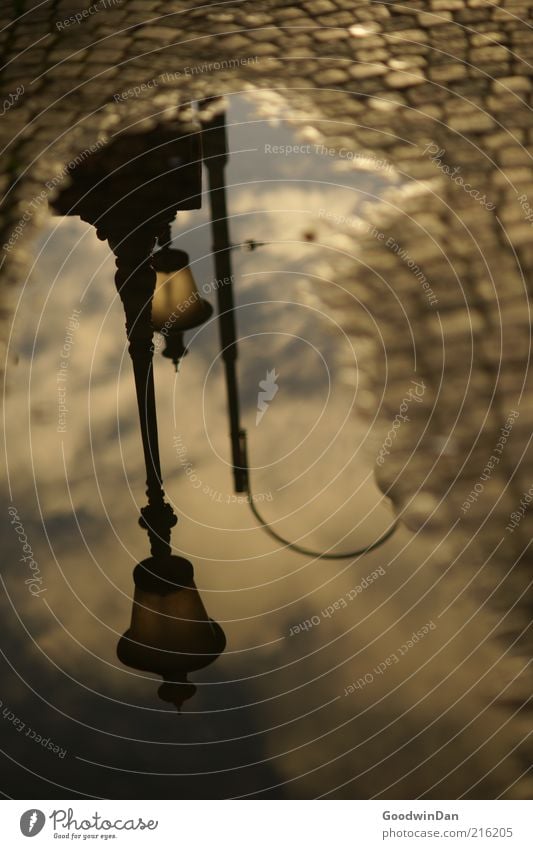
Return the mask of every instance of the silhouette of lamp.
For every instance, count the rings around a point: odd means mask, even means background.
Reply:
[[[133,367],[146,475],[147,505],[142,508],[139,522],[149,535],[151,556],[134,568],[135,593],[130,627],[118,643],[118,657],[128,666],[162,675],[165,683],[158,689],[160,697],[178,707],[196,691],[186,675],[214,661],[225,648],[225,637],[221,627],[208,617],[193,580],[193,567],[187,560],[172,555],[170,539],[177,518],[170,504],[165,501],[160,463],[153,368],[153,339],[152,310],[158,270],[161,275],[161,298],[155,298],[155,323],[163,329],[168,307],[192,297],[197,290],[188,267],[187,254],[170,249],[170,225],[178,210],[201,208],[201,151],[198,133],[167,125],[150,131],[142,136],[119,135],[105,148],[69,170],[70,182],[52,202],[56,213],[77,216],[95,226],[98,238],[107,240],[116,258],[115,284],[125,311],[127,341]],[[204,301],[194,298],[177,328],[180,333],[201,323],[211,313]],[[154,255],[156,242],[160,250]]]
[[[155,290],[152,300],[152,327],[165,338],[165,348],[161,355],[172,360],[177,372],[181,358],[187,354],[187,349],[184,345],[183,338],[184,332],[201,326],[213,315],[213,308],[207,301],[201,298],[189,264],[189,257],[185,251],[170,247],[170,225],[167,232],[159,236],[158,243],[163,246],[153,255],[153,266],[157,273]]]

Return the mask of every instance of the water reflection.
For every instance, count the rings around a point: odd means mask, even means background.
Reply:
[[[118,642],[117,657],[129,667],[161,674],[165,682],[157,692],[163,700],[174,704],[179,712],[184,701],[192,697],[197,689],[186,680],[189,673],[210,664],[224,649],[226,641],[222,628],[208,617],[193,579],[193,566],[187,559],[171,556],[171,530],[178,520],[170,504],[165,501],[161,468],[153,371],[153,333],[156,329],[168,343],[163,354],[174,360],[176,368],[186,352],[183,342],[183,332],[203,325],[212,315],[212,307],[199,296],[185,251],[172,249],[171,223],[179,210],[201,208],[201,140],[197,123],[185,128],[182,122],[178,130],[164,125],[146,134],[117,136],[106,148],[69,168],[69,183],[53,201],[57,214],[79,217],[95,226],[98,239],[107,240],[116,258],[115,282],[125,313],[128,347],[133,367],[145,467],[148,504],[141,509],[140,525],[148,532],[152,557],[139,563],[134,571],[135,592],[130,628]],[[216,249],[228,255],[226,281],[232,280],[229,258],[229,238]],[[223,332],[230,320],[235,345],[234,319],[227,312],[221,317]],[[238,403],[235,382],[235,354],[229,352],[233,367],[234,403]],[[225,147],[225,126],[215,128],[222,132]],[[233,418],[239,410],[230,409]]]
[[[257,527],[245,500],[235,500],[217,327],[211,319],[187,336],[190,352],[175,379],[166,361],[155,358],[161,452],[167,498],[181,519],[172,550],[193,560],[201,601],[193,582],[167,596],[137,587],[132,601],[130,568],[139,561],[145,540],[133,525],[145,479],[131,369],[126,357],[121,304],[113,295],[113,259],[88,226],[68,218],[48,222],[34,251],[39,259],[23,301],[17,327],[21,362],[12,398],[8,443],[18,506],[46,578],[45,603],[36,609],[14,571],[7,576],[6,656],[16,670],[9,673],[11,706],[24,721],[67,746],[69,754],[60,767],[21,735],[6,734],[9,753],[45,779],[31,778],[44,799],[66,787],[83,795],[160,796],[291,795],[459,795],[464,792],[496,795],[515,773],[506,760],[512,735],[491,710],[494,654],[485,641],[488,623],[461,603],[465,582],[448,550],[402,531],[382,549],[357,562],[327,566],[271,543]],[[336,182],[332,160],[265,162],[247,149],[260,146],[264,132],[278,144],[292,140],[289,132],[245,125],[251,114],[240,100],[230,114],[244,125],[232,146],[240,151],[228,165],[234,243],[260,237],[270,244],[251,254],[235,252],[235,296],[241,343],[240,388],[243,421],[250,425],[249,457],[263,509],[284,535],[320,550],[368,542],[389,526],[390,510],[372,480],[375,433],[354,412],[354,399],[365,400],[356,365],[368,341],[344,334],[308,284],[312,279],[326,298],[337,286],[327,263],[346,248],[346,238],[323,245],[319,210],[334,199],[339,215],[355,216],[364,190],[381,191],[375,174]],[[203,210],[180,212],[173,234],[187,249],[198,282],[216,280],[209,249],[209,214]],[[68,362],[66,434],[57,435],[56,375],[67,320],[74,307],[82,310]],[[224,639],[205,609],[227,633],[228,648],[217,664],[194,667],[194,685],[182,680],[189,669],[164,668],[167,653],[199,663],[222,652]],[[259,382],[275,367],[281,387],[259,424],[255,426]],[[159,687],[172,706],[197,688],[180,719],[155,697],[154,675],[166,675],[175,692]],[[427,622],[439,622],[383,675],[373,674]],[[28,774],[16,766],[13,787],[27,790]],[[115,660],[115,652],[133,603],[132,625]],[[345,697],[350,685],[369,674],[374,680]],[[358,593],[354,589],[381,567],[384,573]],[[146,212],[136,204],[126,212],[138,222]],[[10,561],[18,562],[16,541],[8,541]],[[295,626],[310,620],[313,627],[295,632]],[[311,226],[315,239],[301,239]],[[164,222],[157,234],[165,244]]]

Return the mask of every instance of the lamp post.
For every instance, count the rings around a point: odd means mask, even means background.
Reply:
[[[235,493],[248,492],[249,484],[246,439],[246,431],[241,427],[237,374],[237,358],[238,354],[232,279],[233,279],[231,253],[233,247],[230,240],[227,209],[225,178],[225,170],[228,159],[225,112],[221,110],[204,125],[203,142],[204,162],[209,178],[209,191],[212,244],[216,277],[221,283],[217,288],[217,292],[221,354],[224,364],[226,382]],[[252,251],[258,244],[251,240],[247,243]]]
[[[187,680],[188,673],[212,662],[225,648],[225,636],[220,626],[208,617],[193,580],[193,566],[186,559],[172,555],[170,540],[177,518],[164,493],[159,451],[153,366],[153,302],[156,326],[160,329],[170,293],[180,300],[186,288],[193,292],[186,254],[170,249],[170,225],[178,210],[199,208],[201,204],[201,158],[198,132],[177,132],[165,128],[148,133],[141,141],[137,136],[120,136],[108,147],[70,171],[70,182],[53,203],[56,212],[65,215],[78,215],[96,227],[98,238],[107,241],[116,258],[115,284],[124,308],[129,353],[132,361],[146,474],[147,504],[141,510],[140,524],[148,533],[151,555],[136,566],[134,572],[135,589],[131,625],[119,642],[116,654],[126,665],[162,675],[165,683],[159,689],[160,696],[180,709],[182,702],[193,694],[195,688]],[[177,327],[179,333],[204,321],[211,308],[199,298]],[[163,275],[158,290],[157,270]],[[156,243],[162,247],[154,258]]]

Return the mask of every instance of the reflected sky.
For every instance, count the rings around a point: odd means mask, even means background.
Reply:
[[[502,786],[503,762],[497,779],[490,770],[510,749],[499,716],[486,711],[492,686],[483,674],[493,662],[479,619],[468,621],[461,599],[462,582],[431,544],[401,529],[383,548],[355,561],[324,562],[285,550],[266,536],[244,502],[235,502],[232,486],[226,402],[216,317],[188,336],[190,351],[177,375],[168,361],[156,355],[155,370],[162,465],[167,495],[180,519],[173,536],[175,552],[192,560],[205,607],[226,631],[227,650],[215,664],[193,675],[198,692],[180,717],[156,697],[160,679],[122,666],[115,656],[116,642],[130,622],[133,566],[148,554],[146,537],[136,523],[144,499],[144,468],[122,307],[113,286],[114,258],[90,226],[76,219],[49,217],[34,246],[35,263],[21,293],[12,332],[19,363],[10,370],[6,440],[11,496],[42,574],[44,592],[32,598],[16,533],[7,531],[4,557],[13,566],[4,573],[5,670],[3,748],[13,763],[11,793],[51,798],[63,795],[178,798],[271,795],[278,797],[458,796],[479,780],[472,795],[489,795]],[[342,159],[316,152],[309,136],[310,152],[292,156],[265,150],[297,143],[284,122],[262,119],[251,96],[232,98],[228,114],[231,155],[227,171],[231,234],[236,245],[251,238],[266,243],[255,251],[233,250],[242,414],[248,436],[253,485],[261,511],[286,536],[314,549],[344,551],[371,542],[388,527],[393,510],[374,482],[373,464],[384,434],[357,411],[362,399],[356,360],[366,340],[349,337],[323,304],[335,289],[334,261],[351,247],[344,236],[332,235],[319,211],[328,207],[351,219],[397,177],[367,161],[349,171]],[[188,251],[197,283],[213,281],[208,205],[180,215],[172,230],[176,245]],[[259,423],[255,424],[259,383],[274,368],[280,389]],[[65,432],[58,433],[59,391],[65,389]],[[60,746],[62,758],[42,746],[27,729]],[[26,725],[19,731],[9,712]]]

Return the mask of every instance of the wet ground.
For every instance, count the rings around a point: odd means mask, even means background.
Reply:
[[[115,4],[65,24],[81,3],[20,7],[3,31],[2,331],[6,349],[6,491],[2,729],[6,796],[203,797],[519,797],[529,795],[530,593],[531,404],[529,396],[531,221],[531,3],[449,0],[400,4],[313,0],[307,3]],[[255,486],[262,512],[281,534],[317,550],[345,551],[375,539],[397,514],[399,530],[381,549],[356,560],[322,561],[285,549],[265,536],[246,504],[233,500],[223,378],[215,319],[200,327],[178,374],[158,354],[155,365],[161,452],[167,495],[181,519],[173,538],[176,551],[190,558],[207,611],[224,627],[228,648],[215,664],[192,676],[199,690],[180,716],[156,696],[159,680],[119,665],[114,649],[130,618],[133,565],[147,554],[147,540],[136,524],[145,484],[135,399],[111,252],[91,226],[74,217],[53,217],[52,200],[69,179],[65,166],[106,146],[118,131],[141,138],[155,126],[180,127],[179,104],[226,93],[230,154],[227,177],[231,238],[265,242],[254,251],[233,250],[240,350],[239,386]],[[207,204],[201,210],[179,213],[173,228],[175,243],[189,252],[198,284],[215,280]],[[15,509],[39,568],[39,594],[27,589],[28,568],[8,508]],[[275,371],[279,390],[256,425],[259,383]]]

